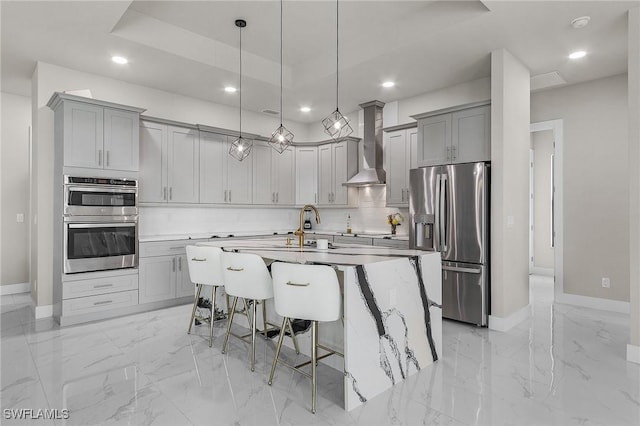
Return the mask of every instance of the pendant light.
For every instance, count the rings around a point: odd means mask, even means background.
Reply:
[[[247,24],[245,20],[241,19],[236,19],[235,24],[239,29],[239,55],[240,59],[239,74],[239,118],[240,116],[239,125],[239,136],[231,145],[229,152],[230,155],[239,161],[244,160],[250,153],[253,145],[253,141],[242,137],[242,28],[246,27]]]
[[[339,69],[339,57],[338,53],[339,41],[339,15],[338,0],[336,0],[336,110],[326,117],[322,122],[325,132],[331,136],[334,140],[338,141],[345,137],[350,135],[353,131],[353,130],[349,123],[349,119],[340,113],[338,103],[338,86],[339,81],[338,77]]]
[[[283,0],[280,0],[280,60],[281,64],[280,75],[280,125],[273,133],[268,143],[279,153],[282,154],[292,142],[295,135],[287,129],[283,124],[283,78]]]

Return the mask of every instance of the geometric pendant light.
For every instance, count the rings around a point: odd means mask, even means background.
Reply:
[[[338,95],[339,81],[338,77],[339,63],[338,46],[339,48],[339,19],[338,21],[339,15],[338,0],[336,0],[336,110],[326,117],[322,122],[325,132],[332,138],[337,141],[351,134],[353,130],[349,123],[349,119],[340,113],[338,105]]]
[[[279,153],[282,154],[292,142],[295,135],[287,129],[283,124],[283,109],[282,105],[283,93],[283,85],[282,81],[283,69],[283,0],[280,0],[280,60],[281,64],[280,75],[280,125],[273,133],[268,143]]]
[[[239,136],[231,145],[229,152],[230,155],[239,161],[244,160],[250,153],[253,145],[253,141],[249,139],[243,138],[242,133],[242,28],[246,27],[246,21],[242,19],[236,19],[235,24],[240,30],[240,41],[239,45],[240,59],[240,67],[239,75],[240,79],[239,84],[239,109],[240,116],[239,125]]]

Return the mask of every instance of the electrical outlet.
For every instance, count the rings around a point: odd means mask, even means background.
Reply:
[[[606,277],[603,277],[602,280],[602,287],[605,288],[610,288],[610,278]]]
[[[24,214],[20,213],[19,212],[16,216],[16,222],[19,223],[23,223],[24,221]]]

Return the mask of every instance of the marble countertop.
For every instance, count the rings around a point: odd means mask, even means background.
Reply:
[[[234,250],[257,254],[264,258],[280,261],[296,263],[310,263],[349,266],[363,265],[387,261],[399,258],[428,255],[440,256],[440,253],[417,250],[392,248],[354,244],[332,244],[328,250],[320,250],[310,246],[306,246],[301,249],[294,243],[287,247],[285,238],[275,239],[243,239],[237,238],[232,240],[213,241],[199,244],[220,247],[227,251]]]
[[[272,231],[249,231],[227,232],[213,232],[191,233],[153,235],[139,235],[139,242],[144,242],[167,241],[205,239],[219,238],[273,236],[275,237],[293,234],[293,230],[276,230]],[[343,232],[324,230],[312,230],[304,232],[307,234],[318,234],[353,237],[355,236],[369,238],[389,239],[403,241],[408,241],[408,235],[392,235],[389,233],[383,233],[370,231],[356,232],[349,234]]]

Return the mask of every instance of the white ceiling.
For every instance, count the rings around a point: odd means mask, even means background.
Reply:
[[[37,60],[228,105],[238,105],[238,94],[224,93],[224,85],[238,85],[238,30],[234,24],[236,18],[246,19],[249,25],[243,31],[243,106],[252,110],[279,109],[279,2],[271,0],[253,1],[13,1],[1,0],[1,91],[26,95],[30,93],[30,79]],[[490,75],[490,51],[505,47],[521,60],[535,75],[556,71],[570,84],[627,72],[626,10],[640,5],[640,0],[626,1],[371,1],[341,0],[340,5],[340,109],[344,112],[355,111],[359,103],[375,99],[388,102]],[[335,108],[335,1],[288,0],[284,4],[284,117],[302,122],[319,121]],[[573,29],[569,21],[584,14],[592,17],[590,25],[582,29]],[[569,61],[566,54],[577,49],[587,50],[590,55],[578,61]],[[114,53],[128,57],[131,62],[123,67],[109,61]],[[379,85],[386,80],[396,80],[395,88],[385,90]],[[298,111],[301,105],[309,105],[313,110],[306,114]]]

